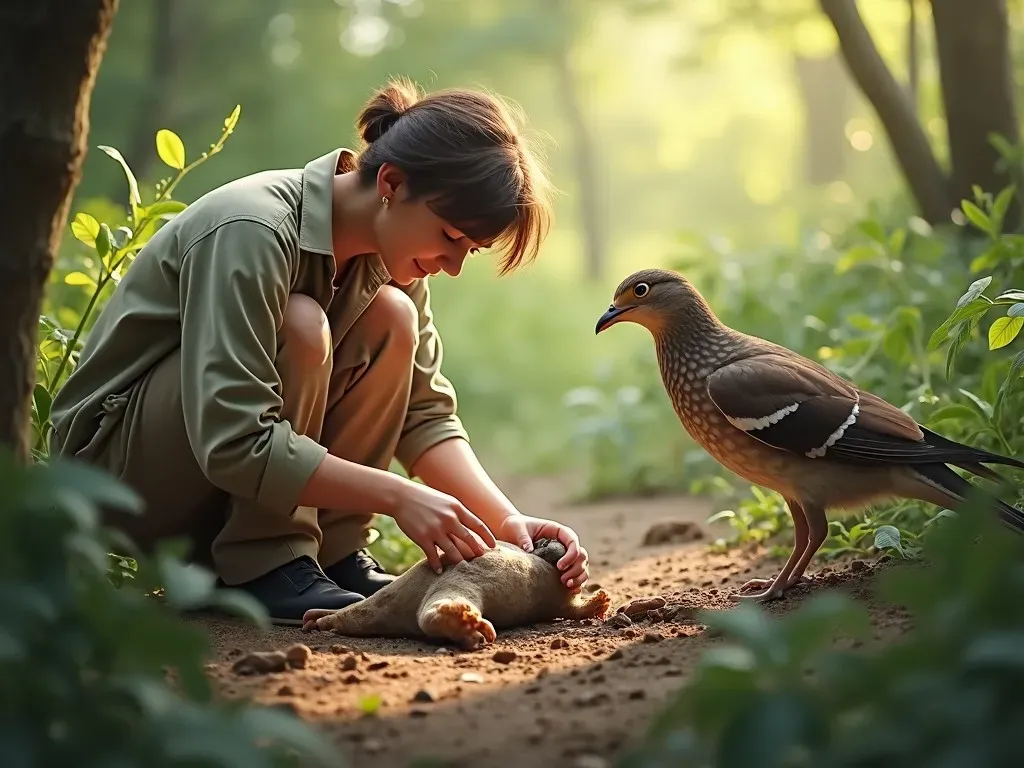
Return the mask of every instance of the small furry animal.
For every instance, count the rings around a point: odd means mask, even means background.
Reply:
[[[587,597],[571,592],[561,583],[556,563],[565,553],[565,547],[556,540],[539,539],[530,554],[506,541],[472,560],[446,566],[441,574],[434,573],[424,558],[382,589],[364,600],[337,611],[316,609],[306,612],[303,631],[330,630],[345,636],[427,638],[451,641],[469,650],[475,650],[495,640],[497,630],[563,618],[573,619],[602,618],[610,607],[610,597],[602,588]]]

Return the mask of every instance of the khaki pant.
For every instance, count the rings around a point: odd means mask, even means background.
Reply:
[[[347,513],[342,502],[338,509],[297,508],[292,515],[231,496],[211,485],[201,471],[187,441],[181,402],[180,347],[152,369],[132,392],[122,418],[96,461],[116,473],[142,496],[146,506],[144,516],[110,515],[106,522],[127,534],[144,552],[166,537],[185,537],[192,542],[192,559],[210,566],[231,586],[254,578],[301,555],[309,555],[327,567],[366,545],[372,515]],[[336,456],[368,466],[387,470],[393,457],[407,412],[417,338],[415,304],[400,290],[385,285],[334,350],[326,317],[312,299],[296,294],[290,299],[275,364],[282,381],[282,417],[298,432],[317,440]]]

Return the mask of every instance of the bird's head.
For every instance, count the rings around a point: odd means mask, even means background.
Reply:
[[[621,322],[634,322],[657,334],[668,325],[677,325],[691,319],[708,319],[714,316],[703,298],[686,278],[672,271],[657,269],[647,269],[633,273],[622,281],[614,292],[612,303],[599,319],[594,332],[599,333],[614,324]]]

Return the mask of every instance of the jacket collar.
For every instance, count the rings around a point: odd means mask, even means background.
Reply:
[[[302,195],[299,243],[301,249],[331,257],[332,273],[335,269],[332,226],[333,179],[336,174],[354,170],[356,166],[356,155],[352,150],[341,147],[312,160],[303,169]],[[380,284],[390,281],[390,277],[379,254],[367,254],[365,258],[372,274]]]

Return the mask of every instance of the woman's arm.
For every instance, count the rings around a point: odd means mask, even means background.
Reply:
[[[497,536],[507,518],[521,514],[487,474],[468,442],[460,437],[439,442],[424,452],[409,470],[412,475],[421,479],[426,485],[456,498],[486,524]]]

